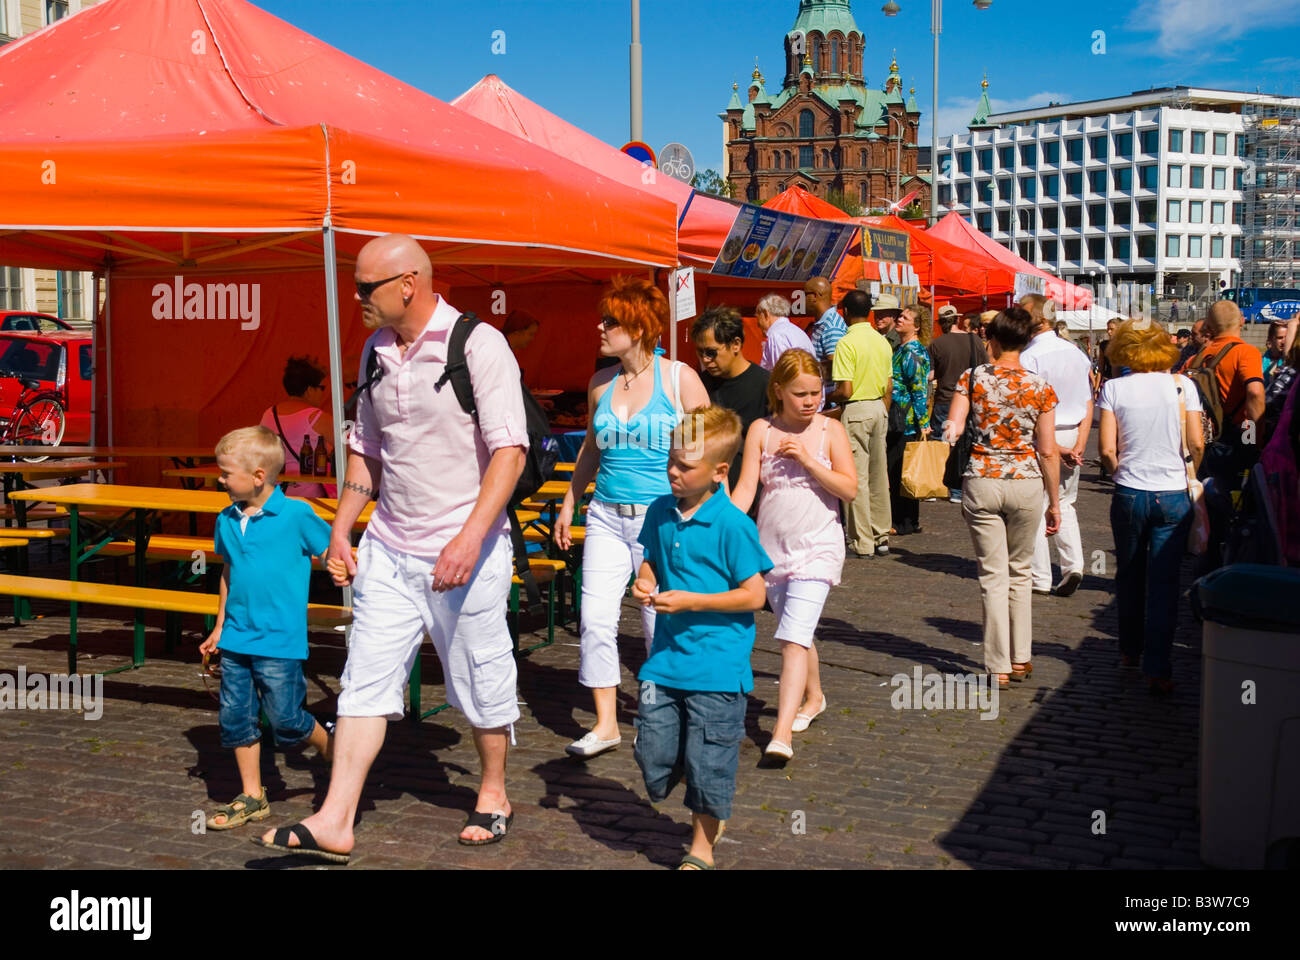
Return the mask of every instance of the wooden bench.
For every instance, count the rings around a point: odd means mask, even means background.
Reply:
[[[146,549],[146,559],[182,562],[194,560],[194,552],[199,551],[207,562],[220,564],[224,562],[224,558],[216,552],[213,538],[192,536],[157,534],[150,537]],[[112,557],[135,556],[135,542],[131,540],[112,541],[98,550],[97,556]]]
[[[87,603],[134,608],[138,611],[155,610],[175,614],[195,614],[215,619],[220,598],[215,594],[88,582],[0,574],[0,595],[55,600],[77,604]],[[338,606],[309,603],[307,611],[307,623],[313,626],[330,627],[351,622],[351,609]],[[137,632],[132,665],[104,672],[113,673],[141,666],[144,662],[143,633]],[[76,673],[76,642],[69,641],[69,673]],[[77,611],[74,605],[71,616],[75,624]]]
[[[0,549],[23,547],[29,544],[29,540],[25,538],[16,538],[2,537],[0,540]]]

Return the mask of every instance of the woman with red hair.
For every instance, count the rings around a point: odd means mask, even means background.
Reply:
[[[684,364],[655,356],[655,344],[668,323],[669,309],[665,293],[644,277],[615,277],[599,304],[600,353],[619,362],[598,371],[588,383],[588,429],[575,465],[572,482],[555,522],[554,541],[564,551],[573,544],[570,530],[576,499],[595,475],[596,488],[587,513],[582,575],[580,682],[593,690],[596,714],[595,727],[565,749],[572,755],[585,758],[613,749],[621,742],[616,716],[616,691],[621,679],[617,645],[618,622],[622,601],[633,572],[639,569],[643,551],[638,538],[648,504],[671,491],[666,472],[672,433],[685,410],[709,405],[708,395],[696,372]],[[648,653],[654,634],[654,611],[642,606],[642,626]]]

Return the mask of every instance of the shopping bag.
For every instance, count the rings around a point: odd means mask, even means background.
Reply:
[[[901,489],[904,497],[918,500],[933,497],[948,497],[948,487],[944,480],[944,473],[950,450],[948,443],[941,441],[920,441],[907,443],[904,449],[901,476]]]
[[[1202,556],[1208,548],[1210,540],[1210,524],[1207,506],[1202,483],[1196,479],[1189,479],[1188,492],[1192,508],[1192,521],[1187,540],[1187,551],[1193,555]]]

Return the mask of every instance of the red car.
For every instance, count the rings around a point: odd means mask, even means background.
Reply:
[[[74,329],[71,325],[55,316],[29,311],[0,311],[0,331],[49,332]]]
[[[29,426],[22,437],[14,437],[14,429],[23,430],[22,424],[14,423],[24,404],[30,412],[23,423],[40,423],[44,440],[68,445],[89,443],[93,364],[93,342],[90,334],[71,330],[59,330],[47,333],[0,331],[0,423],[6,436],[3,442],[33,442]]]

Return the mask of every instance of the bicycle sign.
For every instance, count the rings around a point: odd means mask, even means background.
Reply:
[[[694,176],[695,172],[695,164],[691,152],[682,144],[674,142],[664,146],[659,155],[659,170],[669,176],[689,184]]]

